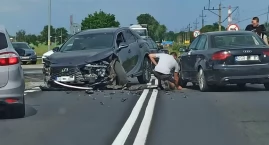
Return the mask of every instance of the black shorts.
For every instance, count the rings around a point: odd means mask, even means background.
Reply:
[[[176,81],[175,80],[172,76],[171,74],[165,74],[155,71],[153,71],[154,76],[159,80],[166,81],[168,81],[175,84]]]

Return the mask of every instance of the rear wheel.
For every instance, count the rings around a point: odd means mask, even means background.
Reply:
[[[197,74],[198,83],[199,85],[200,91],[205,92],[209,90],[209,87],[205,78],[204,72],[202,68],[200,68]]]
[[[9,117],[12,118],[21,118],[25,117],[25,105],[24,96],[23,98],[23,103],[21,104],[13,104],[10,106],[9,113]]]
[[[140,84],[145,84],[149,82],[151,77],[151,64],[148,58],[146,57],[145,56],[142,66],[142,75],[138,76],[137,78]]]
[[[264,86],[266,90],[269,90],[269,83],[265,83]]]

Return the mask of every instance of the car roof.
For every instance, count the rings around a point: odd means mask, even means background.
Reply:
[[[77,34],[80,35],[88,34],[95,33],[114,33],[118,30],[122,28],[115,27],[117,28],[106,28],[92,29],[84,30]]]
[[[209,32],[203,33],[203,34],[211,36],[222,35],[236,35],[234,34],[243,35],[249,35],[254,33],[250,31],[215,31],[213,32]]]

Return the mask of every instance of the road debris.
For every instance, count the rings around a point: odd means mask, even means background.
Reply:
[[[102,105],[104,105],[104,103],[102,102],[99,103]]]
[[[128,98],[123,98],[122,97],[121,102],[125,102]]]
[[[85,93],[88,94],[94,94],[94,91],[92,90],[85,90]]]

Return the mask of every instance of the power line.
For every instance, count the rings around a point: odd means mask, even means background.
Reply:
[[[204,10],[207,10],[216,15],[219,17],[218,23],[219,25],[219,31],[221,31],[222,20],[221,22],[222,16],[221,11],[222,9],[221,4],[220,2],[219,7],[220,8],[216,9],[213,7],[214,8],[210,8],[206,9],[204,6]],[[218,14],[213,11],[217,10],[218,12]],[[209,7],[210,5],[210,0],[209,1]]]
[[[239,8],[238,6],[236,7],[235,8],[232,12],[231,15]],[[222,22],[222,23],[226,21],[227,20],[229,16],[227,16]]]
[[[244,22],[244,21],[252,19],[254,17],[250,17],[239,21],[236,22],[239,23]],[[265,13],[263,13],[256,16],[261,16],[266,15],[269,13],[267,12]]]
[[[202,10],[202,15],[198,16],[202,18],[202,27],[204,27],[205,20],[203,19],[207,16],[205,15],[204,14],[204,10]]]

